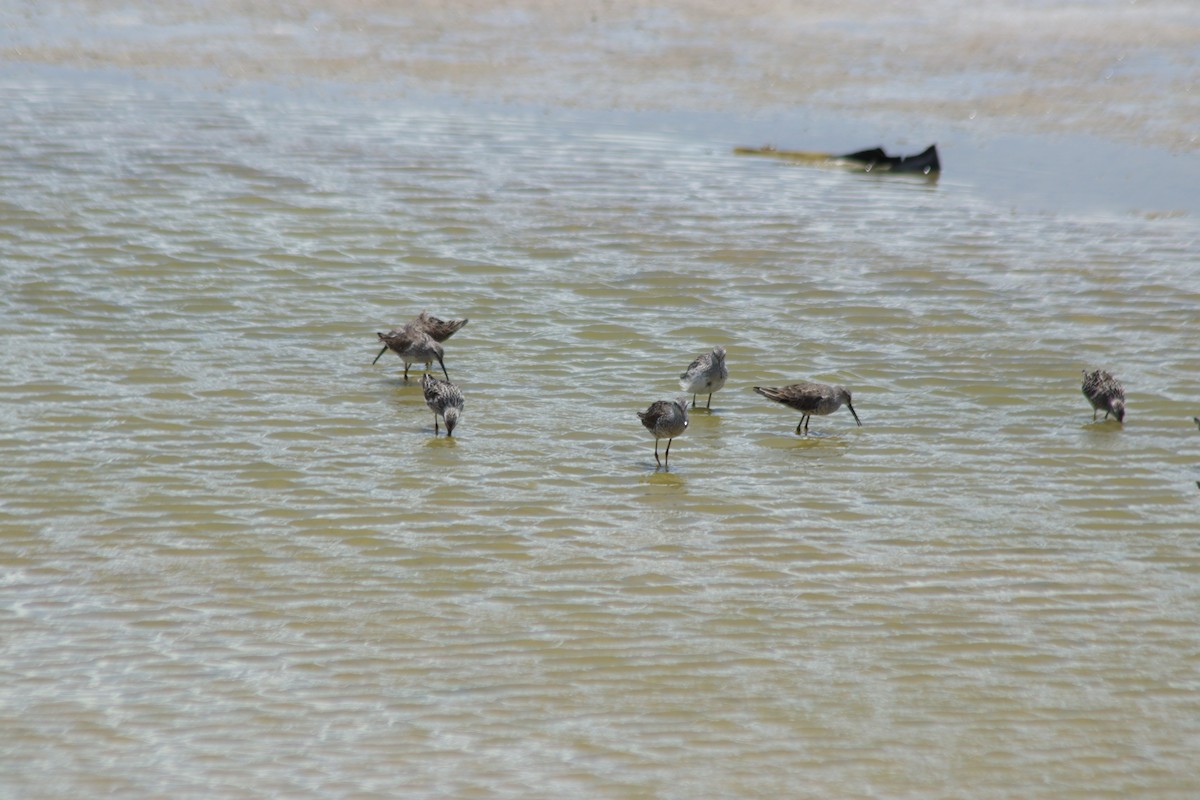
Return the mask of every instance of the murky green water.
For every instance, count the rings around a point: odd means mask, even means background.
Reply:
[[[11,797],[914,797],[1195,797],[1200,720],[1200,431],[1200,294],[1196,216],[1056,212],[999,199],[953,176],[932,185],[733,157],[727,143],[604,115],[342,101],[317,92],[188,91],[102,74],[44,71],[0,84],[0,364],[0,787]],[[431,414],[391,353],[374,366],[375,334],[423,310],[472,320],[446,347],[446,367],[468,398],[455,438],[433,437]],[[635,411],[678,393],[677,376],[696,355],[719,343],[729,348],[730,381],[672,448],[671,471],[659,471]],[[864,427],[841,411],[796,437],[798,415],[763,401],[750,388],[805,379],[846,384]],[[1092,423],[1079,371],[1111,368],[1129,387],[1127,424]]]

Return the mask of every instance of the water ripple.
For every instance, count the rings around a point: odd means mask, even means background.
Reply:
[[[49,79],[3,90],[0,322],[9,354],[0,368],[0,454],[5,461],[0,509],[1,708],[14,773],[0,783],[18,795],[318,796],[364,794],[527,796],[530,785],[555,796],[959,796],[1004,797],[1187,796],[1195,794],[1196,679],[1197,467],[1195,221],[1185,218],[1050,216],[994,207],[952,182],[932,185],[740,159],[709,143],[568,114],[479,113],[201,94],[175,97],[101,80],[75,87]],[[417,385],[389,352],[374,367],[375,335],[423,309],[472,321],[446,345],[446,366],[468,397],[455,438],[436,437]],[[634,411],[678,392],[677,376],[692,358],[718,343],[730,349],[730,382],[672,446],[671,472],[659,471]],[[812,437],[794,436],[798,414],[762,401],[750,387],[805,378],[852,387],[863,429],[843,413],[814,420]],[[1127,424],[1093,423],[1079,386],[1081,368],[1113,368],[1129,387]]]

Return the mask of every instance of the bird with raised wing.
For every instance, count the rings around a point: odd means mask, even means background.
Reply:
[[[407,380],[409,366],[415,363],[424,364],[427,370],[435,359],[442,368],[447,380],[449,379],[444,363],[444,352],[442,346],[424,331],[410,324],[399,330],[393,330],[386,333],[377,333],[378,338],[385,345],[372,363],[376,363],[387,349],[394,350],[404,363],[404,379]]]
[[[444,320],[429,314],[425,309],[420,314],[409,322],[418,326],[437,342],[442,343],[455,334],[469,322],[468,318]]]

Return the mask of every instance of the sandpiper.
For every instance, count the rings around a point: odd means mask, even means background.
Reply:
[[[1085,369],[1083,373],[1082,392],[1093,408],[1093,421],[1095,421],[1097,411],[1105,410],[1105,420],[1111,413],[1121,424],[1125,415],[1125,398],[1123,385],[1109,372],[1102,370],[1097,370],[1089,373]]]
[[[725,347],[717,346],[709,353],[702,354],[694,360],[680,377],[680,386],[682,390],[693,394],[693,407],[697,407],[696,400],[698,393],[707,392],[709,397],[705,408],[711,408],[711,394],[723,388],[728,376],[728,372],[725,361],[726,351]]]
[[[416,363],[423,363],[427,370],[435,359],[442,368],[447,380],[449,379],[444,363],[444,351],[440,344],[422,330],[410,324],[399,330],[393,330],[386,333],[377,333],[379,340],[384,343],[384,347],[372,363],[376,363],[386,350],[390,348],[399,355],[405,365],[404,378],[407,381],[409,365]]]
[[[431,315],[423,309],[420,314],[409,323],[420,327],[432,338],[439,343],[444,342],[467,324],[469,320],[467,318],[446,320]]]
[[[674,437],[681,435],[688,428],[688,404],[685,396],[672,401],[662,400],[652,403],[645,412],[637,412],[643,426],[655,436],[655,453],[656,463],[661,467],[664,462],[669,462],[669,450]],[[658,443],[661,438],[668,438],[668,443],[663,460],[660,461],[658,453]]]
[[[391,330],[390,334],[397,334],[409,329],[423,331],[437,343],[442,343],[467,324],[469,320],[465,318],[446,321],[429,314],[425,309],[419,315],[408,322],[400,328]],[[389,346],[386,342],[375,360],[382,356]],[[426,362],[427,368],[431,362]]]
[[[438,432],[438,416],[441,415],[444,420],[448,438],[452,435],[464,408],[464,398],[461,389],[447,380],[438,379],[427,373],[422,375],[421,384],[425,401],[430,410],[434,412],[435,428],[435,437]]]
[[[807,382],[803,382],[779,388],[754,387],[754,391],[767,398],[801,412],[802,416],[795,433],[807,433],[811,415],[827,415],[836,411],[844,404],[849,410],[861,428],[861,423],[851,403],[851,394],[844,386]]]

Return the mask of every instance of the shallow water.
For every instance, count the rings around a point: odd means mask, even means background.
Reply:
[[[952,176],[933,184],[734,157],[727,142],[613,114],[347,100],[326,92],[186,90],[110,73],[42,70],[0,83],[0,326],[6,343],[0,405],[1,787],[13,796],[904,797],[1195,797],[1200,726],[1200,490],[1200,296],[1195,215],[1079,210],[1051,213]],[[421,311],[472,319],[446,346],[446,367],[468,398],[455,438],[435,437],[419,388],[390,353],[373,366],[375,334]],[[635,411],[678,392],[676,377],[696,355],[719,343],[729,349],[730,382],[673,445],[670,472],[658,470]],[[863,427],[842,410],[796,437],[797,416],[750,391],[805,378],[849,386]],[[1129,387],[1127,423],[1092,422],[1079,371],[1113,369]]]

